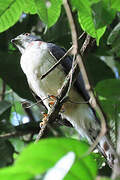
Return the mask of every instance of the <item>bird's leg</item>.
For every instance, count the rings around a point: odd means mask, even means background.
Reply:
[[[57,98],[56,96],[52,95],[48,95],[49,106],[51,109],[54,105]],[[42,127],[47,123],[48,119],[48,113],[43,113],[43,118],[41,124],[40,122],[40,127]],[[62,114],[64,111],[64,105],[63,105],[60,111]]]
[[[48,118],[48,114],[47,113],[43,113],[43,118],[41,124],[40,122],[40,127],[43,127],[46,123],[48,120],[47,116]]]
[[[52,108],[55,103],[55,102],[57,98],[57,97],[53,95],[49,95],[49,107]],[[64,105],[63,105],[60,111],[62,114],[65,110],[64,109]]]
[[[56,98],[56,97],[52,95],[48,95],[49,106],[51,109],[55,102]],[[42,127],[47,123],[48,119],[48,113],[41,113],[43,114],[43,118],[41,123],[40,121],[40,127]]]

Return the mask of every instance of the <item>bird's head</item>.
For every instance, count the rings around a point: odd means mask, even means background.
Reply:
[[[25,49],[28,45],[30,43],[33,41],[40,41],[41,39],[37,36],[32,35],[28,33],[23,33],[25,34],[22,34],[11,40],[12,43],[17,46],[17,48],[21,51],[19,52],[23,53]]]

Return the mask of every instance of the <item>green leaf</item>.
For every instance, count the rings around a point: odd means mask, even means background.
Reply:
[[[62,0],[51,0],[47,1],[41,0],[35,0],[36,8],[38,12],[38,14],[41,20],[49,27],[50,27],[55,24],[58,19],[60,15],[61,9]]]
[[[91,6],[91,4],[89,0],[78,0],[80,1],[76,0],[71,0],[73,7],[75,7],[77,9],[78,13],[78,19],[80,24],[82,28],[82,29],[94,38],[96,38],[97,44],[98,45],[99,45],[99,41],[102,36],[104,33],[106,29],[106,26],[102,27],[103,28],[96,29],[93,16]]]
[[[12,108],[11,112],[15,112],[15,111],[19,114],[24,115],[25,113],[22,107],[22,104],[21,103],[16,101],[15,103],[14,101],[14,106],[12,106]]]
[[[11,107],[11,103],[10,103],[6,101],[0,101],[0,115],[1,115],[7,110]]]
[[[22,7],[23,3],[22,2],[23,0],[22,1],[16,0],[7,0],[7,2],[4,2],[0,1],[0,8],[1,6],[0,11],[0,32],[2,32],[6,30],[12,26],[19,20],[20,16],[22,13]]]
[[[114,43],[114,41],[116,45],[116,41],[119,39],[120,40],[119,36],[120,32],[120,23],[118,23],[112,30],[108,37],[107,42],[108,45],[110,45]]]
[[[85,180],[92,180],[96,177],[92,175],[95,173],[96,166],[95,163],[90,160],[90,161],[88,160],[86,161],[89,161],[89,166],[85,164],[83,160],[81,159],[79,160],[77,159],[73,166],[71,168],[69,172],[64,179],[65,180],[72,180],[74,179],[79,180],[83,180],[83,176]]]
[[[13,163],[13,157],[14,149],[11,143],[7,140],[3,141],[5,140],[0,140],[0,168],[6,166],[7,166]]]
[[[105,177],[100,177],[99,180],[112,180],[112,179]]]
[[[118,0],[111,0],[110,3],[111,3],[111,7],[117,10],[118,11],[120,11],[120,1]]]
[[[4,119],[8,121],[10,116],[11,108],[12,105],[10,105],[12,104],[7,101],[1,101],[0,104],[0,120],[3,120]],[[5,129],[7,128],[3,128],[3,126],[0,126],[0,133],[2,130],[2,128]],[[4,122],[3,124],[5,124]]]
[[[31,94],[30,91],[28,84],[26,80],[26,78],[20,66],[20,54],[17,52],[12,53],[8,54],[7,51],[5,54],[4,52],[0,52],[0,75],[1,77],[10,87],[11,88],[21,97],[27,99],[35,101],[34,100],[34,99]]]
[[[6,168],[2,170],[1,170],[0,174],[0,178],[3,180],[31,180],[29,179],[33,176],[31,175],[33,174],[25,172],[25,170],[24,170],[20,172],[16,172],[14,168]]]
[[[101,153],[93,153],[93,155],[96,161],[98,169],[102,168],[103,163],[105,162],[105,158],[104,157],[99,154]]]
[[[92,180],[95,178],[96,174],[96,164],[94,160],[93,159],[92,155],[87,156],[83,157],[83,156],[88,149],[88,145],[84,142],[78,141],[78,140],[62,138],[56,138],[52,139],[45,139],[36,144],[32,144],[30,145],[25,149],[23,151],[16,161],[15,165],[13,167],[4,169],[0,171],[0,178],[3,180],[8,180],[8,177],[11,177],[12,180],[21,180],[21,178],[26,180],[31,177],[35,176],[35,175],[43,173],[53,166],[59,160],[65,155],[69,152],[74,152],[75,154],[75,161],[70,171],[69,172],[75,177],[77,177],[76,180],[81,178],[83,174],[85,175],[86,179],[87,180]],[[23,178],[23,173],[26,173],[24,174],[29,176],[27,177]]]
[[[99,96],[101,104],[108,118],[108,120],[111,119],[115,120],[116,116],[116,112],[120,113],[120,91],[119,93],[120,85],[120,81],[116,79],[108,79],[110,80],[105,80],[98,83],[95,89],[97,93]]]
[[[107,79],[109,80],[104,80],[98,83],[95,89],[96,89],[96,90],[100,97],[101,96],[105,98],[105,99],[112,100],[114,102],[120,102],[120,80],[114,79]]]
[[[92,4],[91,5],[95,3],[99,2],[99,0],[90,0],[88,1]]]
[[[24,146],[24,141],[20,140],[22,139],[16,138],[11,138],[10,141],[14,147],[16,152],[20,152],[19,153],[24,149],[25,145]]]
[[[92,5],[91,7],[93,11],[93,16],[94,20],[95,28],[98,29],[110,24],[114,18],[116,13],[116,10],[113,10],[110,5],[109,0],[101,0],[103,1],[99,1],[99,2]]]
[[[25,3],[23,7],[23,11],[26,13],[34,14],[37,13],[36,4],[35,6],[35,1],[33,0],[24,0]]]
[[[113,72],[112,71],[104,62],[99,60],[99,57],[95,55],[92,53],[93,54],[89,54],[89,56],[88,56],[86,61],[85,62],[86,68],[88,75],[89,79],[93,86],[97,86],[96,85],[98,82],[103,80],[106,79],[114,78],[115,77]]]
[[[22,13],[23,12],[27,13],[34,14],[37,12],[36,7],[34,1],[34,0],[6,0],[6,2],[0,1],[0,32],[2,32],[6,30],[15,24],[19,19]]]

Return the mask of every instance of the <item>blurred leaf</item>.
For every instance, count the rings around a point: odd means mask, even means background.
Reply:
[[[3,169],[3,171],[1,171],[0,177],[4,180],[17,180],[15,179],[20,180],[31,180],[29,179],[33,176],[32,173],[28,173],[24,170],[20,172],[17,172],[13,169],[15,168],[5,168],[7,169]],[[5,176],[6,174],[6,178]]]
[[[111,5],[109,1],[110,0],[101,0],[103,1],[99,1],[98,3],[92,5],[92,7],[91,7],[93,11],[92,13],[93,13],[95,28],[98,29],[103,27],[111,23],[115,16],[116,12],[116,11],[112,9],[110,5]]]
[[[96,161],[98,169],[100,169],[101,168],[103,163],[105,162],[105,158],[104,157],[99,154],[101,153],[93,153],[93,155]]]
[[[112,48],[109,52],[113,54],[117,57],[120,57],[120,50],[119,52],[120,48],[120,42],[119,44],[120,39],[118,38],[115,43],[112,44]]]
[[[15,51],[16,49],[10,42],[8,45],[8,49],[12,51]]]
[[[3,120],[4,119],[8,121],[10,116],[11,106],[12,106],[11,103],[10,103],[7,101],[0,101],[0,120]],[[1,128],[0,127],[0,129],[1,129]]]
[[[106,79],[114,78],[115,77],[113,72],[112,71],[104,62],[99,60],[99,59],[96,55],[92,54],[88,54],[90,55],[88,56],[86,61],[85,62],[86,68],[88,75],[89,79],[93,86],[95,86],[98,82],[103,80]]]
[[[7,169],[7,168],[0,171],[0,178],[3,180],[8,180],[8,177],[11,177],[12,180],[16,179],[18,180],[22,180],[26,179],[25,180],[29,179],[26,177],[22,177],[21,175],[26,172],[27,175],[32,177],[38,174],[43,173],[51,167],[63,156],[67,153],[70,152],[74,152],[76,157],[75,160],[75,165],[74,163],[70,171],[76,178],[76,173],[80,180],[81,174],[85,173],[86,179],[87,180],[91,179],[92,180],[95,178],[96,174],[96,165],[91,155],[83,157],[84,153],[88,150],[88,146],[86,143],[82,142],[72,139],[59,138],[55,139],[56,138],[52,139],[45,139],[36,144],[32,144],[27,147],[21,154],[16,161],[16,165],[12,167]],[[79,175],[78,173],[75,169],[79,170]]]
[[[23,11],[26,13],[34,14],[37,13],[36,5],[35,4],[34,0],[24,0],[25,3],[23,7]]]
[[[108,118],[108,120],[115,119],[116,113],[115,115],[116,107],[116,105],[118,110],[118,105],[114,102],[113,101],[108,99],[104,100],[101,100],[101,97],[99,97],[100,101],[105,113],[106,113],[106,114]],[[120,107],[118,111],[120,112]]]
[[[80,1],[76,0],[71,0],[73,7],[75,7],[78,11],[78,19],[81,26],[83,30],[93,37],[94,38],[96,38],[97,44],[98,45],[99,45],[99,41],[102,36],[104,33],[106,29],[106,26],[102,27],[103,28],[96,29],[94,22],[93,16],[92,13],[91,4],[89,0],[78,0]]]
[[[105,55],[107,56],[101,55],[99,56],[100,60],[101,60],[106,63],[107,66],[111,68],[114,73],[116,78],[120,77],[119,76],[120,66],[120,64],[116,62],[113,56],[109,56]],[[110,52],[109,50],[108,54]]]
[[[0,52],[0,77],[15,91],[20,97],[31,100],[34,100],[34,98],[33,98],[31,93],[25,76],[21,69],[20,64],[20,58],[19,54],[15,52],[10,54],[4,53],[5,52]]]
[[[110,79],[108,80],[104,80],[100,82],[99,82],[95,88],[96,91],[99,96],[100,100],[101,98],[101,103],[104,110],[107,115],[109,121],[111,119],[115,120],[116,116],[116,107],[117,109],[118,114],[120,111],[120,95],[119,91],[120,87],[120,81],[116,79]],[[104,98],[102,97],[106,98],[102,100],[101,97]]]
[[[105,177],[99,177],[99,180],[112,180],[112,179]],[[97,180],[97,179],[96,178],[96,180]]]
[[[35,0],[36,8],[40,17],[41,20],[49,27],[50,27],[55,24],[58,19],[60,15],[61,9],[62,0],[51,0],[47,1],[41,0],[42,1],[38,0]]]
[[[4,113],[5,111],[11,107],[11,103],[10,103],[6,101],[0,101],[0,115]]]
[[[113,53],[118,57],[120,57],[120,50],[119,52],[120,46],[120,42],[119,44],[120,40],[120,23],[118,23],[112,30],[108,37],[107,42],[108,45],[111,45],[112,49],[111,47],[110,53],[112,54]]]
[[[0,134],[10,133],[14,131],[15,131],[14,127],[11,123],[10,125],[10,122],[8,121],[10,118],[8,120],[4,119],[1,117],[0,117],[2,121],[0,121]]]
[[[25,146],[24,142],[20,139],[18,138],[11,138],[10,141],[14,147],[15,151],[20,153],[24,148]]]
[[[112,30],[108,37],[107,42],[108,45],[110,45],[114,43],[114,41],[115,43],[118,38],[120,41],[120,23],[118,23]]]
[[[6,166],[7,166],[13,163],[13,157],[14,149],[12,145],[9,141],[5,140],[4,142],[4,140],[0,140],[0,168]]]
[[[99,2],[99,0],[90,0],[88,1],[92,4],[91,5],[95,3]]]
[[[42,173],[46,170],[51,166],[53,166],[56,161],[57,161],[68,152],[72,151],[75,152],[76,156],[80,157],[79,158],[87,151],[88,147],[88,146],[86,143],[78,141],[73,139],[58,138],[56,139],[48,139],[42,140],[37,144],[32,144],[24,150],[24,151],[21,155],[21,157],[17,160],[16,165],[16,167],[21,169],[21,166],[27,170],[30,171],[30,170],[33,171],[33,166],[36,167],[34,171],[34,173]],[[81,163],[85,163],[88,168],[90,164],[88,163],[92,163],[91,160],[91,156],[86,156],[88,157],[83,158]],[[32,154],[34,154],[34,157],[31,159],[30,158]],[[29,159],[29,164],[27,163],[27,159]],[[94,172],[90,172],[93,174],[94,176]],[[45,158],[44,160],[43,162],[43,158]],[[37,164],[38,162],[39,166]],[[37,153],[36,151],[37,148]],[[41,168],[40,166],[41,163]],[[52,156],[52,160],[51,158]],[[31,164],[30,162],[31,161]]]
[[[113,100],[111,101],[118,103],[116,102],[120,102],[120,80],[114,79],[107,79],[109,80],[104,80],[98,83],[95,89],[96,89],[96,91],[99,95],[100,96],[101,96],[109,100]]]
[[[15,112],[19,114],[24,115],[25,114],[23,108],[22,109],[22,104],[19,102],[14,102],[14,106],[12,106],[11,114],[13,112]]]
[[[9,123],[10,118],[11,108],[12,104],[7,101],[1,101],[0,104],[0,134],[6,133],[10,132],[14,130],[13,126]]]
[[[50,27],[45,34],[42,35],[43,40],[49,42],[51,42],[57,44],[61,46],[64,46],[64,48],[68,48],[70,47],[70,43],[71,39],[70,30],[67,18],[65,13],[62,8],[62,13],[60,17],[54,26]],[[60,33],[58,33],[59,31],[60,29]],[[80,26],[79,29],[80,31]]]
[[[111,7],[117,10],[118,11],[120,11],[120,1],[118,0],[111,0],[110,3],[111,3]]]
[[[69,172],[65,177],[64,180],[73,180],[75,178],[77,180],[82,180],[84,176],[84,179],[86,180],[93,180],[95,177],[96,171],[96,167],[95,163],[89,161],[89,165],[86,166],[86,165],[82,159],[78,160],[78,158],[71,168]]]

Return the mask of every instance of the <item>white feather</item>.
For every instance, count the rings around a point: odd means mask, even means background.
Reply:
[[[56,69],[55,69],[47,76],[42,80],[39,78],[54,64],[54,60],[52,56],[51,56],[47,47],[47,43],[43,43],[39,46],[39,41],[34,41],[34,46],[30,45],[28,46],[24,52],[21,57],[21,66],[24,72],[25,73],[29,84],[32,89],[41,99],[45,99],[48,95],[52,95],[56,96],[64,81],[65,77],[65,75],[63,71],[60,70],[62,69],[57,67]],[[86,136],[88,139],[88,127],[94,126],[92,128],[96,131],[99,127],[100,126],[92,121],[96,121],[95,117],[92,111],[88,105],[87,103],[76,104],[68,102],[64,105],[65,112],[61,115],[65,118],[72,123],[72,124],[76,129],[82,136]],[[77,102],[84,102],[84,100],[77,91],[73,88],[71,88],[69,95],[70,99]],[[51,109],[50,108],[48,104],[49,102],[48,100],[44,100],[43,102],[48,109],[49,110]]]

